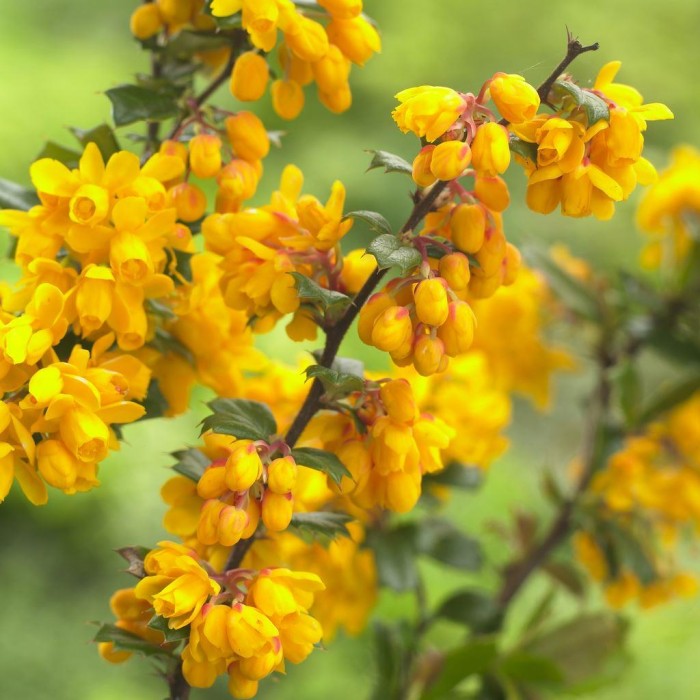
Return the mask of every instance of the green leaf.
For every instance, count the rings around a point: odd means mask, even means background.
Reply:
[[[174,458],[178,461],[171,467],[177,472],[197,483],[211,463],[211,459],[198,449],[194,448],[190,448],[171,453]]]
[[[656,352],[674,362],[686,364],[697,365],[700,361],[700,343],[697,339],[681,333],[676,330],[662,327],[651,331],[645,340],[646,344]]]
[[[352,374],[343,373],[333,369],[324,367],[321,365],[312,365],[306,369],[306,374],[308,379],[318,378],[323,385],[326,397],[330,400],[334,400],[345,397],[354,392],[362,391],[364,387],[364,382],[362,377]]]
[[[174,95],[163,90],[156,90],[137,85],[122,85],[115,88],[110,89],[105,92],[112,104],[112,118],[117,127],[127,125],[139,121],[161,121],[178,115],[181,110]]]
[[[191,351],[175,338],[167,331],[160,327],[157,327],[154,336],[149,342],[151,346],[163,354],[174,353],[179,355],[184,358],[187,362],[193,365],[195,364],[195,359]]]
[[[293,276],[295,281],[295,286],[302,301],[310,303],[319,308],[323,312],[330,312],[334,314],[341,314],[351,303],[351,299],[346,295],[339,292],[326,289],[322,287],[308,277],[298,272],[290,272],[289,274]]]
[[[112,624],[103,624],[100,628],[93,639],[96,642],[112,642],[114,646],[115,651],[125,651],[143,654],[145,656],[170,656],[171,652],[167,649],[153,644],[132,633],[122,629]]]
[[[176,284],[182,284],[182,279],[190,283],[193,279],[191,265],[191,259],[194,253],[171,248],[166,249],[169,259],[166,270],[166,274],[172,278]]]
[[[188,625],[178,629],[171,629],[168,625],[168,621],[166,618],[156,615],[148,622],[147,626],[152,629],[162,632],[166,643],[176,643],[189,639],[190,630],[190,626]]]
[[[443,485],[465,490],[474,490],[480,488],[483,483],[483,471],[477,467],[467,465],[457,462],[451,462],[442,471],[428,474],[423,477],[423,485]]]
[[[345,513],[339,513],[327,511],[304,513],[295,513],[292,517],[289,527],[297,535],[306,540],[312,539],[331,540],[341,536],[350,538],[350,534],[346,527],[347,523],[353,521],[353,517]]]
[[[304,466],[327,474],[336,484],[340,484],[343,477],[353,478],[351,474],[336,455],[330,452],[321,449],[309,447],[300,447],[292,450],[291,455],[295,460],[299,466]]]
[[[40,203],[40,201],[35,191],[24,187],[8,180],[0,178],[0,208],[14,209],[25,211]]]
[[[416,564],[415,531],[415,526],[408,524],[396,528],[387,532],[382,532],[374,530],[368,532],[367,543],[374,551],[380,583],[398,592],[416,589],[419,580],[419,576]]]
[[[412,176],[412,165],[399,156],[389,152],[381,150],[367,150],[367,152],[373,154],[372,160],[367,170],[371,170],[377,168],[384,167],[386,173],[398,172]]]
[[[648,585],[658,579],[658,574],[653,562],[652,556],[648,551],[648,543],[649,539],[642,534],[632,532],[626,528],[611,520],[598,522],[598,529],[596,535],[596,540],[602,549],[612,575],[616,576],[621,569],[630,569],[643,585]]]
[[[537,164],[537,157],[538,147],[536,143],[532,143],[525,141],[514,135],[510,135],[509,142],[509,147],[511,151],[534,164]]]
[[[390,234],[385,234],[379,236],[372,241],[367,248],[367,253],[372,254],[375,258],[380,269],[387,269],[393,267],[398,267],[402,275],[419,266],[422,262],[422,255],[416,248],[402,244],[399,239]]]
[[[511,680],[529,685],[546,686],[560,686],[563,680],[562,670],[550,659],[524,651],[514,651],[498,663],[498,671]]]
[[[166,57],[186,58],[190,58],[193,54],[204,51],[209,51],[225,47],[231,45],[231,39],[223,34],[218,36],[194,31],[184,30],[179,32],[163,47],[162,52]]]
[[[96,144],[106,163],[114,153],[122,149],[111,127],[105,123],[88,130],[83,130],[73,127],[69,129],[83,147],[92,142]]]
[[[70,168],[74,168],[78,167],[81,154],[74,150],[65,147],[52,141],[48,141],[44,146],[40,153],[36,157],[37,160],[43,158],[50,158],[58,161]]]
[[[531,249],[527,253],[527,257],[533,265],[541,270],[545,275],[554,294],[570,309],[582,317],[595,322],[600,322],[600,310],[597,299],[591,290],[561,267],[547,254]]]
[[[391,226],[384,216],[377,212],[365,210],[360,210],[356,211],[350,212],[344,216],[344,219],[350,218],[362,220],[368,225],[370,230],[380,234],[392,234]]]
[[[572,565],[565,563],[552,561],[542,565],[542,571],[549,575],[555,581],[561,585],[572,594],[580,598],[584,596],[586,591],[585,582],[580,571]]]
[[[493,597],[484,592],[468,589],[454,594],[442,603],[436,612],[436,616],[467,626],[476,634],[481,634],[495,632],[502,626],[503,614]]]
[[[456,649],[449,652],[445,655],[441,671],[435,682],[422,694],[421,700],[444,700],[450,691],[470,676],[485,674],[492,666],[497,657],[497,651],[495,641],[477,638]]]
[[[402,680],[404,673],[404,643],[398,629],[376,621],[375,630],[374,658],[376,663],[376,679],[370,700],[387,700],[398,697],[401,690]]]
[[[619,401],[628,426],[632,426],[636,425],[637,417],[640,407],[642,394],[640,377],[636,365],[631,359],[627,359],[615,368],[613,379],[615,385],[618,391]]]
[[[555,81],[553,88],[554,93],[560,98],[569,97],[585,111],[589,127],[601,120],[609,121],[610,117],[610,112],[609,107],[605,100],[592,92],[580,87],[571,81]]]
[[[440,562],[456,568],[472,571],[478,570],[483,562],[481,548],[478,542],[453,526],[449,521],[439,518],[428,518],[422,522],[417,530],[417,550],[421,553],[427,555]]]
[[[170,406],[160,387],[158,380],[152,379],[149,384],[146,396],[142,403],[146,410],[145,414],[138,420],[147,420],[165,416]]]
[[[219,398],[207,403],[208,407],[213,411],[213,415],[206,417],[202,422],[202,433],[211,430],[215,433],[230,435],[240,439],[263,440],[267,441],[273,435],[277,433],[277,426],[273,415],[268,407],[261,402],[241,399],[223,399]]]
[[[637,422],[640,426],[652,421],[691,397],[696,391],[700,390],[700,374],[694,374],[685,377],[660,389],[640,411]]]

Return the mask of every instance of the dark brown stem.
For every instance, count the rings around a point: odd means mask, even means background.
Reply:
[[[190,695],[191,688],[185,679],[182,672],[182,663],[180,659],[171,673],[167,675],[167,679],[169,690],[169,700],[188,700]]]

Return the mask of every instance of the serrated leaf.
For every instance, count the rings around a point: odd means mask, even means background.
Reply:
[[[65,147],[52,141],[48,141],[44,146],[39,154],[37,154],[36,159],[46,158],[50,158],[58,161],[70,168],[77,168],[81,154],[74,150]]]
[[[294,272],[288,273],[294,277],[296,289],[301,300],[305,302],[310,303],[320,308],[322,312],[330,312],[338,315],[350,305],[351,299],[346,295],[339,292],[326,289],[322,287],[308,277],[300,273]]]
[[[214,50],[228,46],[231,46],[231,39],[223,34],[218,36],[189,30],[183,30],[179,32],[163,47],[162,52],[166,57],[189,58],[195,53]]]
[[[429,556],[442,563],[464,570],[476,571],[482,566],[483,559],[480,545],[477,541],[456,528],[449,521],[439,518],[428,518],[422,522],[417,531],[417,550],[421,553]]]
[[[700,390],[700,374],[694,374],[682,378],[673,383],[669,384],[658,390],[645,406],[640,411],[637,420],[638,425],[644,425],[654,420],[660,416],[688,399],[696,392]]]
[[[605,100],[592,92],[581,87],[570,81],[556,81],[553,87],[553,92],[560,97],[570,96],[576,104],[583,108],[586,115],[589,127],[601,120],[610,121],[610,112],[609,107]]]
[[[305,370],[308,379],[317,378],[323,384],[325,395],[328,400],[334,400],[345,397],[354,392],[363,390],[364,386],[363,378],[356,375],[343,373],[333,369],[324,367],[320,365],[312,365]]]
[[[538,147],[536,143],[532,143],[525,141],[514,135],[510,135],[509,142],[510,151],[535,164],[537,163],[537,157]]]
[[[358,219],[364,222],[369,226],[370,230],[380,234],[392,234],[391,226],[384,216],[377,212],[365,210],[360,210],[347,213],[343,218],[345,219],[349,218]]]
[[[387,532],[375,531],[368,532],[367,543],[374,551],[379,578],[381,584],[399,592],[415,589],[419,580],[419,576],[416,561],[416,527],[408,523]]]
[[[101,154],[106,162],[112,155],[121,149],[120,145],[111,127],[105,123],[91,129],[83,130],[73,127],[69,128],[71,132],[83,147],[92,142],[96,144]]]
[[[172,94],[138,85],[123,85],[104,91],[112,104],[112,118],[117,127],[127,125],[139,121],[160,121],[177,116],[180,112],[180,108],[176,99]]]
[[[271,436],[277,433],[277,426],[273,415],[268,407],[261,402],[241,399],[223,399],[219,398],[207,403],[208,407],[213,411],[213,415],[206,417],[202,422],[202,433],[211,430],[215,433],[230,435],[240,439],[263,440],[267,441]]]
[[[451,462],[442,471],[426,474],[423,478],[423,485],[441,485],[466,490],[474,490],[480,488],[483,483],[483,472],[480,468],[456,462]]]
[[[321,449],[309,447],[300,447],[292,450],[291,455],[298,465],[307,467],[327,474],[336,484],[340,484],[343,477],[353,478],[351,474],[336,455],[330,452]]]
[[[441,617],[469,627],[476,634],[490,633],[499,629],[503,619],[503,612],[492,597],[484,592],[470,589],[455,593],[441,604],[436,613],[436,617]]]
[[[387,269],[393,267],[398,267],[402,275],[417,267],[421,264],[423,259],[421,254],[416,248],[402,244],[398,238],[390,234],[385,234],[379,236],[372,241],[367,248],[367,253],[372,254],[375,258],[380,269]]]
[[[171,629],[168,625],[168,620],[161,616],[155,614],[147,624],[148,627],[162,633],[165,639],[165,643],[176,643],[189,639],[190,630],[190,626],[188,625],[178,629]]]
[[[98,631],[93,639],[96,642],[111,642],[114,646],[115,651],[125,651],[143,654],[145,656],[171,656],[170,650],[153,644],[132,633],[122,629],[112,624],[103,624]]]
[[[371,170],[377,168],[384,167],[386,173],[398,172],[412,176],[412,165],[400,156],[383,150],[367,150],[367,152],[373,154],[372,160],[367,170]]]
[[[171,455],[176,458],[177,462],[171,467],[178,473],[196,482],[201,478],[204,472],[211,463],[211,459],[198,449],[194,448],[191,448],[174,452]]]
[[[331,540],[341,536],[350,538],[350,534],[346,527],[347,523],[353,521],[353,517],[345,513],[341,513],[325,511],[298,513],[293,514],[289,527],[296,534],[304,539],[314,539]]]
[[[41,203],[35,191],[24,187],[18,184],[2,178],[0,178],[0,208],[14,209],[18,210],[27,211],[36,205]]]
[[[142,403],[146,411],[144,415],[138,420],[142,421],[165,416],[169,409],[170,405],[165,395],[162,391],[158,380],[152,379],[149,384],[146,396]]]

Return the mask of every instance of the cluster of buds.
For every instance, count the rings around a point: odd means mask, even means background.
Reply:
[[[426,413],[419,413],[410,383],[404,379],[395,379],[376,384],[368,383],[366,390],[350,399],[349,411],[321,414],[312,421],[306,435],[320,440],[324,448],[338,455],[353,477],[344,478],[340,485],[340,492],[362,508],[369,509],[377,506],[397,512],[406,512],[412,509],[420,498],[422,474],[440,471],[444,466],[441,455],[456,432],[438,418]]]
[[[204,0],[157,0],[135,9],[131,21],[132,34],[144,41],[154,38],[164,43],[183,29],[193,32],[211,32],[217,29],[217,20],[224,20],[221,37],[225,37],[232,20],[238,14],[245,41],[232,47],[217,45],[196,53],[196,57],[207,65],[217,68],[229,57],[231,51],[236,51],[230,81],[231,93],[242,102],[257,101],[265,95],[272,75],[279,75],[269,86],[273,108],[282,119],[294,119],[302,110],[305,102],[304,87],[316,83],[319,101],[331,111],[338,113],[348,109],[353,101],[348,81],[352,64],[362,65],[382,47],[378,32],[362,13],[363,0],[319,0],[317,7],[299,6],[289,0],[272,0],[260,3],[249,0],[212,0],[210,14],[204,14]],[[275,53],[279,68],[269,65]]]

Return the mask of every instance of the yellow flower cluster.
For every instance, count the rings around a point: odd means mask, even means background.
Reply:
[[[511,126],[513,133],[524,141],[536,145],[536,159],[521,159],[528,177],[527,204],[533,210],[546,215],[560,205],[562,214],[574,217],[584,217],[592,214],[599,219],[608,219],[613,216],[616,202],[627,199],[637,184],[650,184],[656,179],[656,172],[652,164],[642,156],[647,121],[674,118],[669,109],[661,103],[644,104],[641,94],[633,87],[613,82],[621,64],[614,61],[602,66],[592,90],[580,89],[597,98],[609,109],[609,117],[590,121],[585,109],[577,104],[566,113],[562,110],[553,115],[538,115],[532,119],[517,122]]]
[[[694,228],[700,213],[700,151],[689,146],[682,146],[674,150],[670,166],[661,174],[658,181],[649,188],[640,203],[637,213],[637,223],[642,230],[650,235],[652,239],[644,249],[642,260],[646,267],[657,268],[665,258],[674,266],[686,258],[693,243]]]

